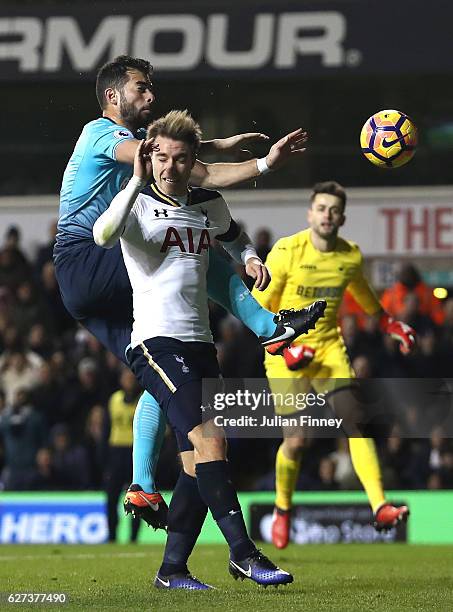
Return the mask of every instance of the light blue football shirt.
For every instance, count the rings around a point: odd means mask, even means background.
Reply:
[[[58,243],[77,238],[92,238],[92,228],[98,217],[107,209],[115,195],[123,188],[132,175],[133,169],[132,165],[116,162],[115,149],[123,141],[136,138],[132,132],[108,119],[102,117],[85,124],[64,173],[60,195],[60,206],[58,226]]]

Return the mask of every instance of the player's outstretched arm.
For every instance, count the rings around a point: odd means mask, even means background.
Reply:
[[[253,157],[247,149],[249,145],[260,141],[264,141],[270,139],[266,134],[252,132],[254,133],[244,133],[225,138],[220,138],[207,141],[202,141],[200,150],[200,154],[203,155],[215,153],[219,153],[219,152],[237,157],[239,156],[243,159],[248,159]],[[248,153],[247,157],[243,156]]]
[[[190,179],[191,184],[211,189],[216,188],[229,187],[279,168],[288,162],[304,153],[306,149],[307,133],[300,128],[287,135],[272,145],[266,157],[258,160],[254,159],[239,163],[223,163],[207,164],[197,161],[192,171]]]
[[[253,157],[250,151],[244,150],[251,144],[256,142],[268,140],[268,136],[261,133],[244,133],[225,138],[215,139],[201,142],[200,155],[205,155],[220,152],[229,155],[242,158],[240,160],[247,160]],[[116,147],[115,155],[118,162],[132,165],[134,161],[134,155],[141,140],[135,139],[130,139],[122,142]]]
[[[134,174],[127,186],[114,197],[109,207],[95,222],[93,228],[93,236],[97,245],[106,248],[111,248],[116,244],[124,230],[129,215],[139,193],[143,189],[152,173],[151,155],[153,142],[149,140],[144,141],[140,141],[136,149],[134,157]]]
[[[365,277],[363,272],[361,265],[355,277],[349,284],[347,288],[357,302],[367,314],[378,317],[381,331],[390,335],[400,343],[400,350],[402,354],[407,354],[411,351],[415,344],[416,333],[414,329],[403,322],[395,320],[382,308],[377,296]]]

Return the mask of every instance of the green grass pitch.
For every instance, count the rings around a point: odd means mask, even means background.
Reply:
[[[453,610],[453,546],[385,545],[344,545],[327,545],[291,546],[283,551],[276,551],[267,545],[262,548],[276,563],[295,574],[295,583],[286,587],[264,589],[248,581],[236,582],[227,574],[227,548],[220,545],[199,545],[190,562],[191,572],[218,588],[210,592],[161,591],[153,588],[151,582],[162,555],[161,546],[133,545],[73,546],[25,545],[19,546],[1,545],[0,550],[0,590],[3,598],[0,610],[100,610],[195,611],[287,612],[294,610],[382,611]],[[70,601],[67,605],[23,604],[6,604],[4,593],[19,593],[66,592]]]

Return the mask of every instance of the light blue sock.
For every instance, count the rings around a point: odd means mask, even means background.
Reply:
[[[207,285],[209,297],[214,301],[222,306],[241,321],[258,336],[270,337],[275,331],[276,325],[273,320],[274,314],[264,308],[257,302],[241,279],[234,271],[232,267],[224,257],[217,253],[212,247],[209,251],[210,259],[207,277]]]
[[[133,425],[133,473],[132,482],[141,486],[145,492],[151,493],[156,491],[154,478],[158,460],[165,433],[166,425],[166,419],[155,398],[149,393],[145,391],[140,398],[135,411]]]

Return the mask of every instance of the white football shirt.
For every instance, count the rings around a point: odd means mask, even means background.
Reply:
[[[225,233],[230,227],[231,217],[227,204],[218,192],[197,188],[190,189],[186,205],[164,194],[153,183],[139,194],[133,206],[121,238],[121,248],[133,291],[133,302],[134,318],[131,342],[133,348],[145,340],[158,336],[166,336],[185,341],[213,342],[209,321],[206,273],[209,265],[209,247],[214,237]]]

